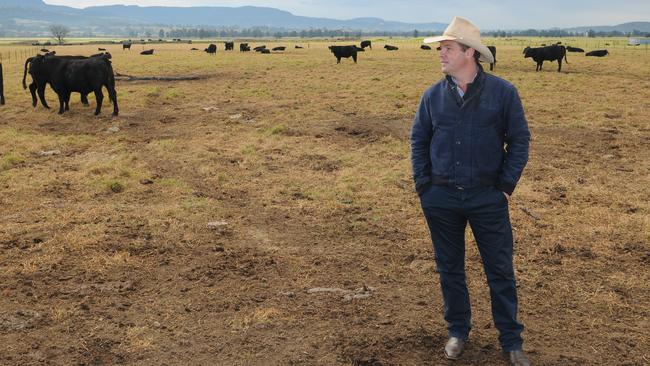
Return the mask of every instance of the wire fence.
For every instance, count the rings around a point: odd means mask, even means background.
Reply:
[[[38,54],[40,48],[36,47],[28,47],[30,48],[10,49],[12,50],[2,51],[0,48],[0,61],[4,64],[19,63],[23,63],[27,58],[32,57]]]

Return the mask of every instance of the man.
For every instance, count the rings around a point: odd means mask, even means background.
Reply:
[[[439,55],[445,78],[425,91],[416,114],[411,134],[412,153],[411,157],[416,187],[432,239],[444,302],[444,315],[447,322],[449,339],[444,350],[447,359],[459,359],[466,345],[471,327],[471,316],[469,296],[465,278],[464,263],[465,249],[464,234],[468,221],[475,237],[489,285],[493,318],[504,354],[514,366],[529,366],[530,362],[522,350],[523,341],[520,335],[524,326],[517,320],[517,296],[512,257],[513,253],[512,227],[509,220],[508,201],[527,162],[530,136],[522,105],[515,87],[504,80],[484,72],[478,61],[493,62],[492,53],[481,42],[479,29],[466,19],[456,17],[441,36],[424,39],[425,43],[440,42]]]

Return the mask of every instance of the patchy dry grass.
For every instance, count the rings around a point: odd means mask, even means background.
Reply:
[[[437,276],[431,266],[430,240],[411,184],[408,132],[421,92],[441,77],[435,52],[420,51],[418,40],[374,40],[375,50],[360,54],[358,65],[345,58],[339,66],[323,41],[250,42],[289,48],[281,54],[223,52],[221,44],[216,56],[188,50],[195,45],[152,45],[154,56],[140,56],[138,46],[131,51],[108,45],[116,72],[136,76],[199,76],[201,80],[169,82],[117,81],[120,117],[112,118],[108,104],[98,118],[73,95],[67,114],[32,106],[29,94],[20,87],[23,62],[4,62],[6,105],[0,108],[0,275],[0,364],[28,364],[46,360],[54,364],[251,364],[360,365],[378,361],[384,364],[445,364],[440,351],[445,334]],[[642,365],[649,361],[650,235],[649,203],[650,164],[650,54],[641,47],[625,47],[622,40],[563,39],[563,43],[588,49],[609,48],[611,55],[601,59],[570,53],[561,74],[553,62],[539,72],[521,53],[524,46],[551,42],[543,39],[488,40],[498,46],[496,73],[518,86],[533,135],[531,159],[510,205],[516,240],[516,261],[526,345],[537,365]],[[478,251],[468,232],[467,272],[474,306],[472,344],[461,364],[501,363]],[[353,290],[365,285],[376,288],[370,298],[344,302],[339,295],[306,293],[315,286]],[[95,46],[54,47],[59,54],[92,54]],[[401,48],[393,53],[381,49],[385,42]],[[48,104],[58,105],[53,91],[47,90]],[[0,53],[20,48],[2,43]]]

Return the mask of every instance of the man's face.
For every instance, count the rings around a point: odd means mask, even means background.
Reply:
[[[460,44],[454,41],[440,41],[439,56],[441,63],[441,68],[443,73],[454,77],[458,72],[473,62],[473,55],[470,47],[464,51],[463,51]]]

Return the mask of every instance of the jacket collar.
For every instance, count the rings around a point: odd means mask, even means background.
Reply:
[[[485,78],[485,74],[482,66],[479,62],[479,64],[477,64],[477,73],[474,79],[470,84],[474,86],[482,86],[484,83]],[[452,76],[448,75],[445,75],[446,81],[447,79],[448,84],[451,84],[451,86],[456,86],[457,88],[457,84]]]
[[[452,95],[459,105],[463,105],[465,101],[471,98],[476,94],[480,94],[483,88],[485,81],[485,73],[483,69],[481,64],[477,64],[477,74],[474,79],[472,83],[468,84],[468,88],[463,98],[460,97],[457,90],[458,86],[454,80],[450,75],[445,75],[446,83],[446,88]]]

